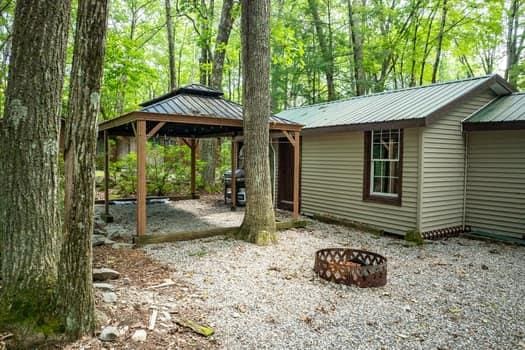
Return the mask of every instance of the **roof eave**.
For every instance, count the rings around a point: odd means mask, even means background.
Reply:
[[[489,122],[463,122],[463,131],[487,131],[510,130],[525,130],[525,121],[521,120],[517,121],[511,121]]]
[[[303,129],[302,133],[306,135],[312,135],[316,134],[330,132],[328,133],[336,132],[359,131],[368,131],[380,128],[391,129],[400,129],[418,127],[425,126],[425,122],[424,118],[416,118],[410,119],[388,121],[368,123],[351,124],[316,127],[306,128]]]

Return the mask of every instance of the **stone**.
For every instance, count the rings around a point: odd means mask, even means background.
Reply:
[[[146,330],[140,329],[138,330],[136,330],[132,336],[131,339],[136,342],[145,342],[147,338],[147,334]]]
[[[92,237],[92,246],[94,247],[104,245],[106,241],[106,237],[103,235],[98,234],[94,234]]]
[[[98,269],[93,269],[93,280],[96,281],[104,281],[117,279],[120,277],[120,273],[114,270],[107,268],[102,268]]]
[[[112,292],[104,292],[102,296],[103,296],[103,301],[106,303],[116,303],[117,299],[117,297],[116,293]]]
[[[95,320],[98,327],[104,326],[109,323],[110,319],[107,315],[107,314],[102,311],[98,309],[95,309]]]
[[[127,243],[114,243],[113,245],[112,243],[112,248],[115,249],[131,249],[135,246],[133,244]]]
[[[108,283],[94,283],[93,285],[95,289],[97,289],[101,290],[105,292],[110,292],[114,291],[115,287],[112,285]]]
[[[120,335],[118,330],[116,327],[110,326],[108,326],[103,329],[98,338],[103,341],[112,341],[116,340],[119,336]]]

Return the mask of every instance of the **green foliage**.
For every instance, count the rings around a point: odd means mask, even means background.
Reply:
[[[189,148],[185,145],[162,145],[158,143],[152,143],[148,142],[147,157],[147,190],[149,195],[155,195],[159,196],[171,194],[179,194],[190,192],[191,170],[191,153]],[[137,156],[135,152],[131,152],[124,156],[120,159],[110,164],[110,174],[113,186],[121,196],[127,196],[136,193],[137,177]],[[201,173],[205,163],[198,160],[196,162],[196,184],[198,188],[203,186]]]
[[[137,175],[137,156],[135,152],[131,152],[116,161],[110,163],[110,175],[115,188],[120,195],[125,196],[136,193]]]

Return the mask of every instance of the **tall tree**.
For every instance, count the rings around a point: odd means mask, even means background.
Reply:
[[[447,0],[443,0],[442,6],[442,10],[440,26],[437,42],[436,54],[432,72],[432,78],[431,82],[434,83],[437,81],[437,76],[441,59],[443,40],[445,32],[445,27],[447,19],[447,13],[448,9]]]
[[[171,4],[171,0],[165,0],[166,24],[167,38],[168,42],[169,66],[169,73],[170,89],[173,90],[177,87],[177,79],[175,59],[175,41],[173,27],[173,20]]]
[[[323,66],[326,79],[328,94],[328,100],[334,100],[337,98],[335,89],[334,78],[334,59],[332,50],[329,44],[329,40],[326,35],[324,31],[323,26],[319,12],[318,4],[318,0],[308,0],[308,7],[311,14],[313,18],[318,41],[321,52],[323,59]]]
[[[268,244],[276,241],[275,228],[275,219],[272,204],[272,197],[269,155],[269,131],[270,101],[270,27],[270,0],[243,0],[241,4],[241,33],[243,72],[243,115],[244,121],[245,175],[247,195],[246,209],[244,218],[239,235],[246,240],[259,244]]]
[[[234,0],[223,0],[221,15],[216,37],[212,68],[211,81],[211,86],[220,90],[222,89],[222,84],[224,68],[224,63],[226,52],[226,50],[233,25],[235,17],[234,8]]]
[[[209,83],[211,87],[222,90],[222,83],[224,71],[224,63],[226,50],[235,18],[234,5],[234,0],[224,0],[223,4],[215,42],[215,47],[212,61],[211,74]],[[215,188],[216,171],[219,161],[219,150],[220,142],[216,139],[204,139],[201,143],[201,157],[206,163],[203,174],[204,181],[212,188]]]
[[[1,129],[0,150],[0,241],[2,264],[2,291],[0,299],[0,325],[35,334],[49,331],[56,323],[51,308],[54,291],[56,286],[61,234],[59,194],[59,171],[58,167],[60,116],[60,111],[71,1],[41,0],[18,0],[16,4],[5,111]],[[31,336],[26,336],[25,340],[31,341]]]
[[[64,155],[65,162],[64,235],[59,268],[58,299],[58,314],[62,317],[67,335],[73,339],[93,332],[95,327],[93,290],[92,285],[92,254],[91,235],[93,231],[96,151],[97,139],[97,117],[100,105],[100,92],[104,58],[108,0],[79,0],[68,106],[68,116],[66,120]]]
[[[511,84],[516,85],[518,81],[518,77],[520,76],[520,69],[519,67],[520,59],[525,47],[525,31],[524,27],[525,11],[525,0],[511,0],[509,4],[509,8],[507,11],[507,27],[506,50],[506,58],[505,77]]]
[[[348,15],[350,31],[350,39],[353,57],[353,65],[355,85],[355,89],[354,91],[357,96],[365,94],[366,90],[366,81],[363,64],[363,47],[359,16],[359,13],[356,13],[356,10],[360,10],[360,4],[356,5],[357,1],[353,0],[348,0]]]

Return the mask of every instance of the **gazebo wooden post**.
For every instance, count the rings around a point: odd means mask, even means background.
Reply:
[[[136,197],[137,201],[137,211],[136,232],[137,236],[141,236],[145,234],[147,225],[146,204],[147,189],[146,188],[146,149],[147,143],[146,124],[146,120],[137,120],[136,135],[137,157],[137,193]]]
[[[196,139],[192,139],[190,143],[191,155],[191,195],[192,199],[196,199],[197,198],[196,191],[196,150],[197,144]]]
[[[235,212],[237,205],[237,189],[236,178],[237,162],[238,144],[236,140],[235,142],[235,135],[232,140],[231,154],[232,160],[231,165],[232,165],[231,188],[231,203],[232,201],[231,210]]]
[[[300,144],[301,146],[300,137],[300,132],[294,132],[294,170],[293,175],[294,173],[293,184],[293,218],[296,219],[299,217],[299,203],[300,181]]]
[[[109,152],[110,154],[109,146],[109,142],[108,131],[104,130],[103,134],[104,150],[104,207],[104,214],[103,218],[106,223],[113,222],[113,217],[109,213]]]

